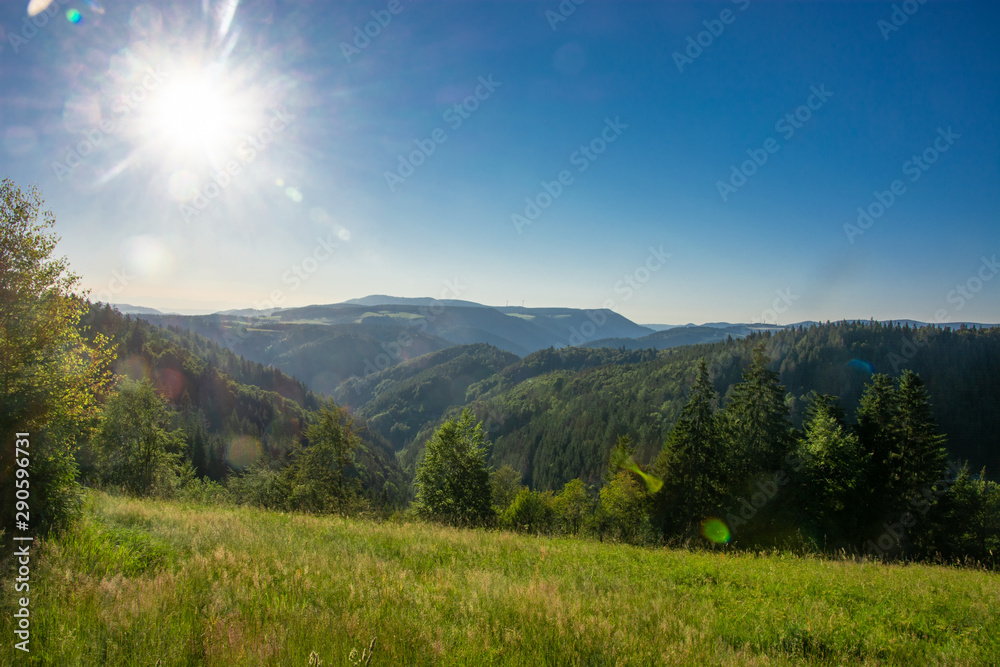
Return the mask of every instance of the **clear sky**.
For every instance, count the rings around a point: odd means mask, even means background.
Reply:
[[[282,306],[332,303],[368,294],[459,298],[494,305],[609,307],[638,322],[791,321],[870,317],[1000,322],[1000,129],[1000,9],[997,2],[621,2],[498,2],[195,0],[143,4],[121,0],[58,0],[31,19],[23,1],[0,4],[0,175],[40,188],[62,236],[60,248],[97,298],[176,311],[260,307],[276,296]]]

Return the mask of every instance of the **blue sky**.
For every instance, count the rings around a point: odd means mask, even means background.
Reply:
[[[995,2],[598,2],[502,2],[276,2],[272,0],[154,3],[61,0],[31,21],[19,2],[0,7],[0,174],[41,189],[63,239],[59,247],[96,298],[181,311],[337,302],[371,293],[459,298],[495,305],[609,307],[638,322],[793,321],[867,317],[1000,322],[1000,279],[993,259],[1000,251],[1000,10]]]

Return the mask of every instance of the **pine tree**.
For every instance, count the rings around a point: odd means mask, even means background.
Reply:
[[[826,547],[840,547],[860,538],[859,516],[865,499],[859,493],[867,480],[869,455],[862,447],[856,435],[850,432],[843,423],[843,413],[835,397],[816,394],[811,402],[804,435],[800,442],[799,455],[804,464],[798,475],[800,511],[816,529],[816,533]]]
[[[935,482],[943,478],[947,459],[944,436],[939,434],[933,415],[929,397],[924,383],[916,373],[906,369],[900,379],[897,393],[898,403],[896,424],[897,448],[890,458],[890,467],[901,506],[912,496],[932,487]]]
[[[753,477],[761,472],[777,470],[793,445],[792,430],[788,408],[784,400],[784,389],[779,382],[778,374],[767,369],[769,361],[762,344],[753,349],[753,362],[743,373],[741,382],[733,386],[730,400],[723,412],[722,421],[728,445],[731,449],[732,464],[729,471],[730,487],[733,491],[750,485]]]
[[[698,364],[698,373],[687,404],[668,435],[667,440],[653,467],[653,473],[664,480],[664,486],[655,497],[656,516],[665,533],[689,532],[717,508],[725,492],[724,485],[725,459],[714,407],[717,395],[709,377],[705,360]]]

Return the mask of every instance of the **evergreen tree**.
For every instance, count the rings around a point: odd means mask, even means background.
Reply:
[[[932,486],[944,477],[947,458],[944,436],[939,434],[933,415],[929,397],[924,383],[916,373],[906,369],[900,379],[897,393],[898,403],[896,429],[899,444],[890,459],[894,483],[903,499]]]
[[[471,411],[465,409],[457,420],[446,421],[434,434],[427,444],[424,456],[417,468],[415,479],[417,494],[414,506],[419,515],[447,522],[474,525],[489,521],[493,516],[489,471],[486,465],[486,446],[481,423],[476,421]]]
[[[730,399],[722,414],[722,422],[732,459],[729,469],[730,489],[736,493],[741,488],[749,487],[754,477],[761,472],[777,470],[793,444],[792,427],[789,417],[789,410],[784,401],[784,389],[778,379],[778,374],[767,369],[769,361],[762,344],[754,348],[752,364],[743,372],[742,381],[733,386]]]
[[[822,546],[835,548],[844,546],[860,537],[859,516],[863,509],[864,497],[859,494],[867,480],[869,454],[863,450],[856,435],[850,432],[843,423],[843,413],[835,397],[824,395],[815,395],[811,403],[803,437],[799,447],[799,457],[804,463],[798,475],[800,511],[815,528],[814,534]]]
[[[895,521],[910,508],[915,496],[926,496],[936,482],[944,476],[946,457],[943,436],[938,434],[926,388],[918,375],[907,369],[897,384],[886,375],[874,375],[867,386],[859,404],[856,429],[861,445],[871,456],[867,486],[870,494],[865,518],[870,529],[876,529],[886,521]]]
[[[696,529],[704,518],[717,510],[724,493],[724,474],[725,458],[715,412],[716,393],[709,378],[706,362],[703,358],[698,366],[697,375],[688,402],[669,434],[666,442],[653,467],[653,473],[664,480],[664,486],[654,497],[656,517],[665,533],[689,533]]]
[[[893,453],[898,449],[897,434],[894,429],[897,400],[895,383],[887,374],[875,374],[867,383],[857,409],[855,431],[863,448],[871,455],[871,462],[869,486],[878,488],[883,497],[887,490],[886,486],[890,477],[890,464]]]

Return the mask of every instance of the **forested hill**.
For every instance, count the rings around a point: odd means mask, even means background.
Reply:
[[[875,372],[897,377],[907,368],[918,373],[926,382],[940,431],[946,434],[950,457],[968,460],[975,471],[986,465],[989,477],[996,477],[1000,464],[1000,329],[941,329],[877,324],[838,323],[750,336],[744,339],[676,348],[659,352],[577,348],[538,351],[468,389],[466,402],[483,421],[493,445],[491,462],[496,468],[507,462],[523,473],[525,481],[538,489],[555,489],[577,476],[598,483],[616,438],[627,434],[635,440],[637,460],[650,461],[660,451],[668,432],[686,402],[698,360],[704,357],[722,403],[751,360],[753,347],[761,343],[772,360],[769,368],[779,372],[794,425],[801,425],[810,391],[839,396],[841,407],[852,416],[866,383]],[[411,467],[438,420],[433,419],[417,432],[400,454],[404,466]],[[397,410],[406,409],[404,396],[398,396]],[[446,418],[457,414],[459,405],[445,412]]]
[[[233,471],[270,460],[280,464],[302,441],[305,430],[314,412],[320,408],[323,401],[300,381],[276,369],[247,360],[190,330],[160,327],[143,320],[125,316],[105,305],[92,305],[80,324],[87,338],[100,333],[110,338],[116,349],[115,373],[137,380],[149,379],[174,412],[174,425],[184,437],[184,456],[190,460],[198,474],[219,481]],[[358,476],[366,493],[374,499],[395,502],[404,498],[407,482],[387,442],[359,417],[353,426],[361,439],[350,474]]]

